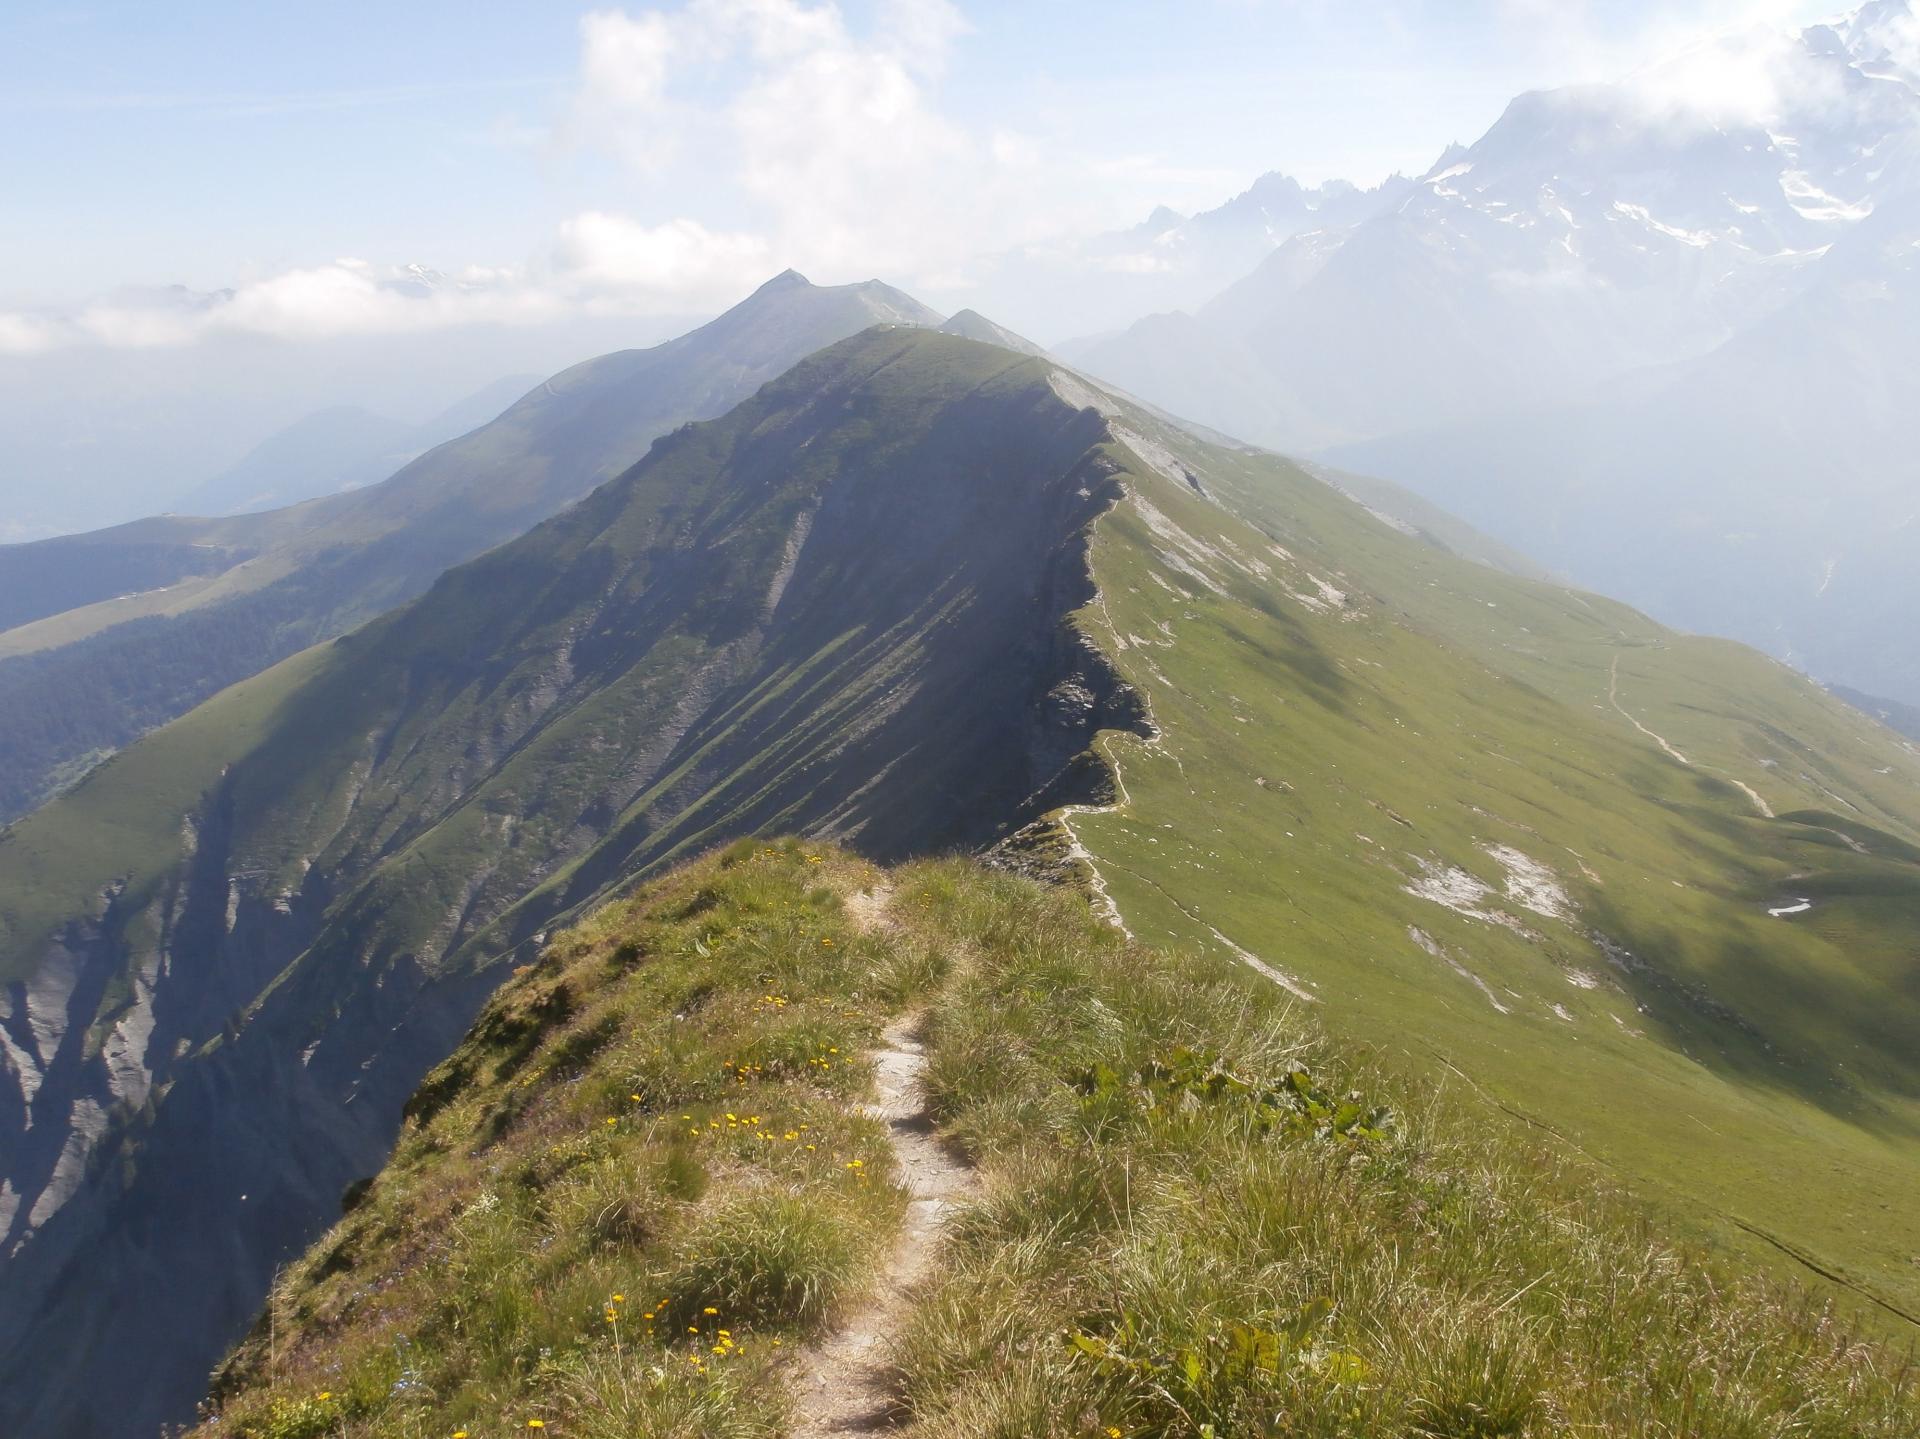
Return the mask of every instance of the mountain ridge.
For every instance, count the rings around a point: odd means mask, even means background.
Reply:
[[[708,325],[663,345],[599,357],[552,376],[488,424],[422,455],[381,484],[276,511],[204,521],[172,516],[0,550],[0,615],[39,615],[0,634],[0,714],[12,739],[0,777],[0,820],[18,817],[92,761],[232,682],[417,595],[443,570],[515,536],[637,460],[656,436],[681,423],[721,413],[807,354],[877,321],[937,324],[940,317],[878,281],[823,289],[788,271]],[[52,574],[69,587],[59,602],[84,601],[60,614],[26,602]]]
[[[272,1271],[328,1221],[333,1193],[376,1168],[418,1078],[454,1045],[488,990],[547,933],[642,873],[747,829],[843,835],[877,854],[1000,841],[1006,862],[1086,881],[1105,914],[1137,935],[1202,950],[1283,986],[1345,1036],[1388,1035],[1410,1063],[1469,1078],[1494,1114],[1517,1110],[1618,1169],[1681,1223],[1763,1264],[1791,1251],[1895,1308],[1916,1313],[1893,1207],[1920,1174],[1920,1078],[1903,1037],[1915,1021],[1905,937],[1920,906],[1920,751],[1740,646],[1676,636],[1619,604],[1471,564],[1273,455],[1209,442],[1048,362],[921,328],[880,326],[806,360],[723,418],[664,436],[640,465],[520,539],[446,575],[419,601],[238,686],[140,743],[0,838],[0,977],[7,979],[0,1122],[32,1136],[32,1162],[12,1167],[10,1234],[41,1216],[0,1286],[0,1396],[41,1395],[7,1424],[90,1422],[56,1406],[117,1403],[126,1384],[181,1414],[219,1337],[244,1326]],[[112,1236],[170,1235],[141,1261]],[[178,1274],[206,1270],[226,1287],[186,1291]]]
[[[100,770],[63,802],[15,826],[0,843],[9,978],[41,934],[55,934],[44,965],[103,1014],[77,1023],[97,1039],[12,1076],[15,1127],[23,1082],[40,1124],[13,1133],[7,1306],[0,1327],[9,1372],[89,1373],[89,1383],[42,1387],[37,1413],[82,1422],[61,1394],[99,1393],[106,1412],[180,1417],[198,1383],[170,1346],[188,1346],[205,1368],[259,1299],[274,1255],[298,1248],[343,1185],[376,1167],[401,1104],[528,938],[635,871],[748,825],[798,822],[859,836],[875,852],[984,840],[1057,777],[1071,795],[1090,725],[1125,714],[1095,655],[1059,637],[1059,616],[1079,601],[1069,535],[1110,499],[1091,446],[1099,422],[1058,402],[1035,361],[925,330],[880,328],[800,365],[731,418],[667,435],[634,472],[514,543],[446,576],[419,603],[249,681]],[[249,705],[267,712],[249,752],[212,737],[198,778],[165,765],[189,806],[191,844],[141,877],[114,879],[99,922],[22,928],[20,866],[54,864],[44,833],[84,847],[99,833],[78,817],[152,751],[176,748]],[[143,1163],[125,1189],[78,1186],[68,1140],[102,1136]],[[955,552],[942,535],[985,522],[973,483],[991,486],[995,520],[1026,516],[1012,545]],[[181,1304],[179,1266],[205,1262],[224,1275],[155,1333],[156,1307]],[[918,480],[869,505],[852,492],[898,471],[871,467],[898,451]],[[203,1171],[217,1143],[224,1184],[172,1193],[163,1176]],[[225,983],[178,974],[196,932]],[[160,1269],[126,1246],[156,1225],[172,1235]],[[121,1131],[56,1126],[55,1114],[130,1114]],[[30,1002],[0,1025],[46,1033],[47,1004]],[[900,388],[877,442],[858,409]],[[110,1294],[77,1277],[104,1261],[123,1274]],[[161,804],[144,845],[158,846],[178,810]],[[912,766],[887,762],[887,747],[917,751]],[[914,646],[929,631],[942,637],[929,659]],[[794,472],[764,466],[801,451]],[[931,592],[906,584],[946,570]],[[245,1234],[248,1252],[214,1259]],[[125,874],[111,857],[92,874]]]

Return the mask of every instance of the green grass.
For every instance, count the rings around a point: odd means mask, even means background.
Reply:
[[[868,1078],[855,1056],[902,1009],[927,1011],[929,1101],[939,1132],[981,1166],[982,1193],[950,1212],[934,1278],[917,1292],[891,1352],[913,1433],[931,1436],[1417,1435],[1806,1436],[1906,1439],[1920,1408],[1915,1372],[1816,1298],[1699,1253],[1599,1174],[1403,1067],[1335,1042],[1278,989],[1218,955],[1125,942],[1075,895],[957,861],[917,862],[885,876],[841,851],[747,841],[674,872],[569,930],[497,996],[461,1047],[422,1087],[391,1164],[276,1288],[269,1311],[216,1379],[216,1413],[196,1433],[254,1439],[503,1436],[538,1426],[559,1438],[771,1439],[792,1427],[793,1351],[872,1282],[902,1212],[881,1127],[857,1112]],[[848,923],[841,896],[885,884],[890,922],[863,934]]]
[[[462,1047],[425,1081],[391,1164],[276,1288],[265,1316],[215,1381],[221,1416],[209,1432],[248,1436],[497,1434],[537,1419],[555,1435],[769,1435],[781,1432],[784,1404],[770,1378],[781,1349],[812,1335],[869,1282],[902,1213],[884,1129],[852,1105],[868,1084],[859,1053],[939,962],[907,942],[863,937],[846,922],[838,895],[875,877],[859,860],[792,842],[740,844],[604,910],[562,936],[499,993]]]
[[[1894,1311],[1920,1316],[1920,1255],[1908,1216],[1920,1182],[1919,868],[1914,861],[1920,768],[1904,746],[1795,675],[1741,647],[1671,635],[1622,607],[1463,563],[1374,521],[1281,460],[1221,451],[1154,429],[1221,505],[1121,454],[1132,488],[1163,520],[1127,502],[1097,529],[1092,562],[1102,595],[1081,622],[1151,702],[1160,740],[1108,739],[1129,803],[1072,821],[1129,924],[1142,938],[1248,950],[1310,986],[1332,1031],[1418,1065],[1604,1164],[1669,1205],[1674,1219],[1771,1263],[1824,1270],[1881,1323],[1914,1332]],[[1502,894],[1507,877],[1487,846],[1516,849],[1550,870],[1571,903],[1566,919],[1538,915]],[[1407,893],[1425,865],[1459,870],[1492,889],[1476,918]],[[1670,760],[1609,703],[1614,660],[1621,703],[1696,763]],[[1728,775],[1755,787],[1783,817],[1763,820]],[[1775,920],[1766,908],[1805,893],[1813,913]],[[1344,603],[1313,605],[1316,578],[1345,593]]]
[[[191,719],[157,731],[143,743],[110,757],[41,813],[0,830],[0,983],[29,978],[41,961],[48,940],[61,925],[103,911],[110,887],[118,914],[134,916],[129,948],[153,944],[159,932],[163,887],[194,850],[186,820],[200,811],[228,765],[288,721],[294,698],[327,666],[330,647],[323,644],[209,700]]]
[[[930,1079],[941,1124],[963,1140],[985,1169],[986,1196],[958,1220],[945,1275],[923,1302],[899,1358],[920,1434],[931,1436],[1189,1435],[1907,1435],[1920,1412],[1913,1371],[1816,1302],[1752,1276],[1739,1279],[1675,1242],[1585,1162],[1569,1161],[1435,1088],[1417,1069],[1374,1063],[1334,1043],[1279,991],[1223,959],[1129,945],[1053,895],[952,870],[921,870],[901,892],[905,914],[922,905],[935,928],[967,935],[973,956],[935,1012]]]

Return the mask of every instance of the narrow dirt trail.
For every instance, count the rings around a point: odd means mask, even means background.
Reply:
[[[913,1290],[931,1267],[943,1218],[953,1202],[976,1191],[978,1182],[972,1169],[945,1149],[933,1132],[925,1091],[924,1013],[910,1013],[894,1021],[882,1034],[880,1046],[868,1054],[875,1075],[875,1097],[863,1111],[886,1124],[900,1182],[909,1194],[909,1203],[894,1250],[873,1292],[830,1334],[795,1354],[793,1439],[872,1433],[892,1428],[900,1407],[887,1354],[909,1314]],[[843,898],[850,917],[862,931],[886,927],[890,890],[883,886]]]
[[[1614,654],[1610,668],[1609,698],[1613,708],[1644,736],[1654,741],[1665,753],[1683,766],[1693,767],[1693,761],[1662,736],[1645,725],[1622,704],[1619,697],[1619,654]]]
[[[1718,775],[1746,795],[1756,812],[1764,818],[1773,819],[1776,815],[1769,803],[1748,783],[1711,766],[1699,765],[1662,736],[1643,723],[1622,704],[1619,697],[1619,654],[1613,656],[1610,670],[1609,697],[1612,707],[1643,735],[1652,740],[1667,754],[1683,766],[1701,769]]]
[[[877,1095],[865,1112],[887,1123],[900,1180],[911,1196],[896,1247],[875,1290],[838,1330],[796,1355],[793,1439],[820,1439],[824,1436],[870,1433],[890,1428],[898,1406],[887,1355],[907,1316],[912,1291],[930,1268],[943,1217],[951,1202],[976,1190],[974,1172],[946,1151],[935,1137],[926,1110],[923,1079],[926,1059],[917,1031],[924,1017],[915,1013],[899,1019],[884,1032],[881,1047],[872,1052]]]

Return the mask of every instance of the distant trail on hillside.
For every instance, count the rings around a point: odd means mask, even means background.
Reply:
[[[1693,762],[1664,737],[1651,729],[1624,707],[1618,696],[1619,668],[1619,656],[1616,652],[1612,659],[1610,669],[1609,698],[1613,708],[1644,736],[1651,739],[1672,758],[1682,765],[1693,767]]]
[[[1682,765],[1716,774],[1744,793],[1762,818],[1773,819],[1776,815],[1769,803],[1748,783],[1708,766],[1698,765],[1665,738],[1645,725],[1622,704],[1618,696],[1619,668],[1619,654],[1613,656],[1610,668],[1609,698],[1613,708],[1642,734],[1656,742],[1663,751]]]

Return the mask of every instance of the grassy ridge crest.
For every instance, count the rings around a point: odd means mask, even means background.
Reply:
[[[891,1350],[908,1431],[932,1436],[1419,1435],[1910,1435],[1920,1404],[1914,1370],[1814,1298],[1675,1242],[1588,1166],[1546,1153],[1405,1069],[1327,1039],[1283,992],[1218,956],[1130,943],[1095,918],[1081,896],[955,860],[917,862],[886,873],[836,848],[746,840],[671,872],[564,933],[498,993],[460,1048],[421,1086],[393,1160],[276,1288],[266,1314],[216,1379],[214,1411],[195,1434],[268,1439],[391,1436],[778,1436],[801,1424],[791,1355],[878,1281],[903,1207],[883,1128],[859,1110],[870,1080],[860,1056],[892,1015],[924,1008],[937,1132],[980,1165],[985,1190],[946,1220],[941,1263]]]

